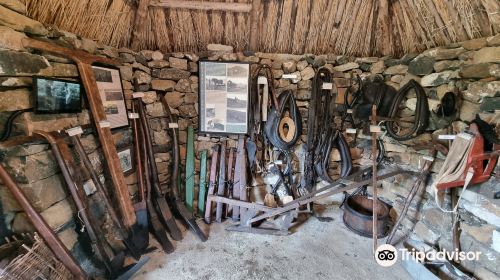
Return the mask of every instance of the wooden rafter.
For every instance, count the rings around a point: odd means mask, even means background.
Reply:
[[[252,9],[252,5],[244,3],[235,3],[217,2],[195,1],[168,0],[158,0],[150,3],[151,6],[157,6],[166,8],[177,9],[205,10],[227,11],[249,13]]]

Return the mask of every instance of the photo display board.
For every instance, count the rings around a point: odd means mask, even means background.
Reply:
[[[110,124],[111,129],[129,125],[125,101],[120,74],[118,69],[95,66],[92,67],[99,91],[100,96],[102,100],[107,120]]]
[[[36,100],[35,113],[40,114],[67,113],[77,113],[82,111],[82,87],[80,83],[65,80],[42,77],[34,77],[33,82]]]
[[[231,62],[199,61],[199,71],[200,75],[199,82],[199,127],[201,133],[228,134],[246,134],[248,131],[248,117],[250,82],[250,63]]]

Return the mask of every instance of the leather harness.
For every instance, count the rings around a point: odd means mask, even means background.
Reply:
[[[313,187],[318,177],[328,182],[334,181],[328,174],[330,153],[334,147],[339,150],[341,157],[341,177],[348,176],[352,169],[352,161],[349,148],[345,139],[341,132],[336,128],[334,120],[335,102],[336,93],[330,89],[323,89],[323,83],[332,83],[332,73],[327,68],[320,68],[316,73],[314,79],[309,111],[308,122],[306,150],[306,156],[304,164],[304,173],[302,178],[301,187],[310,191]]]

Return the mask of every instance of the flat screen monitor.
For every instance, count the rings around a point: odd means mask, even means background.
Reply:
[[[34,77],[33,82],[36,100],[35,112],[40,114],[59,113],[77,113],[82,111],[82,87],[80,83],[65,80],[42,77]]]

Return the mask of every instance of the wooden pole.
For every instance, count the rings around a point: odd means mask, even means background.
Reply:
[[[377,132],[372,129],[372,177],[373,199],[373,209],[372,213],[373,225],[372,229],[373,237],[373,253],[375,253],[377,246],[377,240],[378,234],[377,230],[378,220],[378,214],[377,210],[378,206],[377,183]],[[377,125],[377,106],[373,104],[372,109],[372,118],[371,123],[373,127]]]
[[[259,13],[261,4],[261,0],[253,0],[252,3],[252,11],[250,19],[251,27],[250,31],[249,50],[253,51],[257,51],[258,45],[258,33],[259,17]]]
[[[252,11],[252,5],[244,3],[235,3],[217,2],[195,1],[190,1],[168,0],[159,0],[159,1],[150,2],[150,6],[155,6],[174,9],[180,9],[203,10],[228,11],[231,12],[241,12],[246,13]]]

